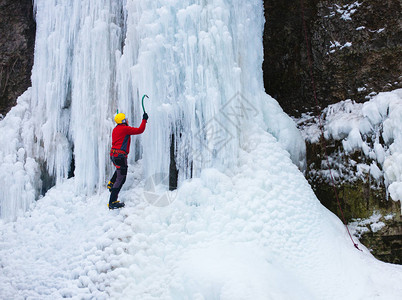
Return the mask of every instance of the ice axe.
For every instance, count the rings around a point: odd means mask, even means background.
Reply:
[[[142,98],[142,104],[143,112],[146,113],[144,106],[144,99],[145,97],[149,99],[149,98],[145,93]]]

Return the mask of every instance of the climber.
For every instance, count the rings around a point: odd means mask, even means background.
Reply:
[[[112,133],[112,146],[110,154],[111,160],[116,168],[116,170],[108,183],[107,187],[111,193],[108,205],[109,209],[114,209],[124,207],[125,203],[120,203],[117,199],[121,189],[126,180],[127,171],[128,167],[127,162],[127,158],[130,148],[131,135],[136,135],[144,132],[148,118],[148,114],[144,112],[142,122],[139,128],[130,127],[126,119],[125,114],[121,113],[117,114],[114,119],[117,124]]]

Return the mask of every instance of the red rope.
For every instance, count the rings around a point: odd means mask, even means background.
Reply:
[[[321,114],[321,108],[318,101],[316,93],[316,87],[314,79],[312,59],[310,55],[310,49],[308,39],[307,28],[305,20],[304,7],[304,2],[305,1],[301,0],[301,9],[303,28],[305,38],[307,54],[310,72],[311,82],[313,91],[313,95],[316,103],[317,114],[319,119],[319,125],[321,132],[322,136],[321,141],[321,146],[325,156],[328,166],[331,180],[338,205],[342,218],[344,224],[347,230],[349,236],[356,249],[360,250],[357,243],[355,243],[350,232],[348,228],[340,202],[335,182],[330,165],[328,156],[327,152],[327,148],[324,136],[324,131],[322,123]]]

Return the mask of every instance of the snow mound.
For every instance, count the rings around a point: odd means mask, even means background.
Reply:
[[[179,188],[175,201],[167,207],[152,206],[144,200],[141,164],[131,165],[127,183],[121,195],[127,206],[119,211],[107,211],[108,192],[90,198],[74,194],[74,178],[57,186],[38,202],[35,208],[14,223],[1,223],[0,258],[3,272],[0,276],[3,286],[0,295],[3,299],[11,297],[50,299],[65,297],[107,299],[343,299],[372,299],[397,300],[401,294],[402,267],[379,262],[362,246],[363,252],[356,250],[346,234],[343,224],[319,203],[305,179],[274,137],[258,128],[247,128],[249,133],[240,152],[240,163],[224,172],[211,168],[203,170],[199,178],[188,180]]]

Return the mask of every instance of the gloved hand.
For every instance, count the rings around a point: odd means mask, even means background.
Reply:
[[[148,120],[148,115],[149,114],[145,113],[144,112],[143,117],[144,120]]]

